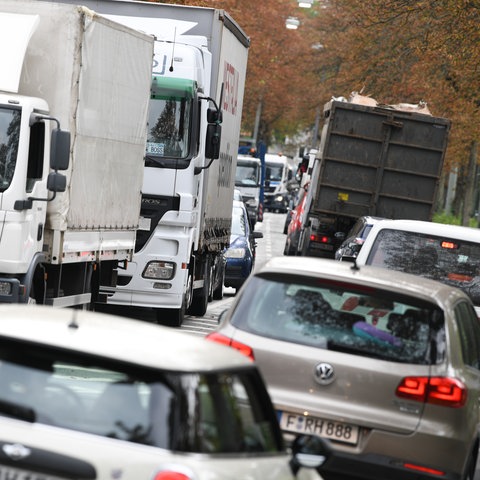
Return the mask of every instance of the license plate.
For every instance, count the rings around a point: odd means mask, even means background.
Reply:
[[[293,413],[277,411],[280,427],[284,431],[307,434],[312,434],[333,440],[356,445],[358,441],[359,427],[354,425],[328,420],[310,416],[298,415]]]
[[[310,248],[315,249],[331,251],[334,249],[334,246],[330,244],[321,243],[315,242],[311,242],[310,244]]]
[[[0,480],[63,480],[58,477],[51,476],[40,473],[35,473],[28,471],[10,467],[0,465]]]

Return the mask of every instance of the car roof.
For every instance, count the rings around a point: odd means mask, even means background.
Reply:
[[[272,273],[281,277],[292,275],[306,276],[314,278],[326,278],[341,281],[349,281],[356,284],[393,291],[423,300],[433,301],[444,308],[447,303],[451,303],[461,298],[472,302],[467,295],[459,289],[439,282],[415,275],[367,265],[358,266],[354,263],[346,262],[340,262],[335,260],[311,257],[274,257],[257,270],[254,275],[265,273]]]
[[[381,229],[393,229],[409,231],[435,235],[475,241],[480,243],[480,229],[470,227],[417,220],[400,220],[383,220],[379,222],[373,227],[371,232]]]
[[[196,372],[205,372],[253,365],[251,361],[232,349],[221,345],[215,345],[201,338],[167,327],[113,315],[76,309],[61,308],[39,305],[17,305],[5,304],[0,306],[0,338],[11,338],[109,358],[139,365],[175,371]]]

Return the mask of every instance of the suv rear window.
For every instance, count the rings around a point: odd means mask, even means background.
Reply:
[[[398,230],[382,229],[378,234],[367,261],[368,264],[419,275],[462,289],[466,294],[470,296],[474,304],[480,305],[480,287],[479,283],[480,263],[480,244],[459,239],[455,239],[430,235],[417,232],[410,232]]]
[[[40,346],[0,340],[0,414],[33,422],[38,422],[131,442],[154,446],[180,452],[215,453],[279,452],[284,448],[271,402],[256,368],[245,368],[234,371],[191,373],[164,371],[116,363],[106,359],[72,355]]]
[[[436,364],[443,360],[445,347],[444,319],[442,310],[432,304],[419,302],[394,293],[337,281],[319,280],[312,284],[312,279],[293,277],[281,280],[264,275],[253,277],[242,293],[246,297],[233,312],[231,321],[237,328],[267,337],[324,349],[341,351],[352,354],[384,359],[388,361],[415,364]]]

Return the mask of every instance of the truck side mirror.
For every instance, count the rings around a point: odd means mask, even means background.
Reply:
[[[209,159],[218,159],[220,155],[221,126],[221,125],[214,123],[209,123],[207,127],[206,140],[205,153],[205,157]]]
[[[66,176],[62,174],[56,172],[52,172],[48,174],[47,183],[47,188],[49,191],[58,192],[64,192],[66,189]]]
[[[64,170],[68,169],[69,164],[70,150],[70,132],[68,131],[57,129],[52,130],[51,141],[50,168],[54,170]]]

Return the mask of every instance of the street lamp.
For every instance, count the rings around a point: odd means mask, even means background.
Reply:
[[[298,29],[300,22],[296,17],[288,17],[286,20],[286,28],[289,29]]]

